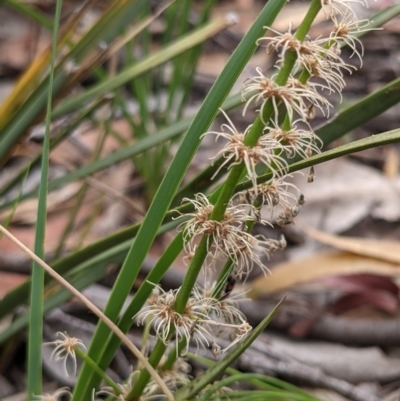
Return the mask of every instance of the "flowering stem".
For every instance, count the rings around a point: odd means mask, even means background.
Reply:
[[[179,292],[175,306],[177,312],[182,313],[185,307],[191,291],[199,273],[202,265],[207,254],[207,238],[203,237],[201,243],[203,247],[200,245],[190,266],[181,290]],[[220,194],[209,219],[218,221],[222,220],[228,203],[232,196],[236,185],[237,185],[244,169],[244,163],[243,163],[232,168]],[[310,28],[313,21],[321,8],[321,4],[320,0],[312,0],[310,7],[303,21],[296,32],[295,37],[300,40],[304,40]],[[276,78],[275,82],[279,85],[285,84],[294,66],[297,56],[295,51],[288,51],[285,57],[285,61]],[[255,146],[263,131],[264,126],[261,116],[258,116],[249,131],[244,140],[246,146]],[[269,121],[274,111],[271,100],[265,106],[263,112],[263,121]]]
[[[204,235],[199,245],[189,267],[183,283],[178,293],[174,306],[175,311],[183,314],[189,298],[208,252],[211,240],[211,236]],[[214,208],[210,216],[210,220],[221,221],[224,217],[227,206],[242,175],[245,167],[244,162],[239,165],[233,166],[214,206]],[[251,147],[256,145],[263,131],[264,127],[263,121],[269,121],[273,114],[274,110],[272,101],[268,101],[263,109],[263,116],[258,116],[249,131],[244,140],[244,144]],[[299,27],[295,35],[297,39],[304,40],[308,32],[313,21],[321,8],[321,4],[320,0],[312,0],[310,7],[303,21]],[[278,85],[284,85],[290,75],[296,61],[296,53],[292,51],[288,51],[285,57],[284,63],[275,80]],[[147,371],[143,370],[128,398],[129,400],[138,398],[142,393],[150,376]],[[149,363],[153,366],[157,365],[166,350],[166,345],[159,339],[149,358]],[[173,327],[170,328],[169,339],[175,331]]]
[[[183,312],[203,263],[206,256],[209,243],[209,237],[203,237],[188,270],[186,277],[177,297],[175,305],[175,310],[179,313]],[[244,163],[243,163],[232,168],[219,195],[218,199],[211,214],[210,220],[222,221],[228,203],[234,192],[235,187],[241,178],[244,168]],[[321,8],[320,0],[313,0],[305,18],[295,34],[296,38],[300,40],[304,39],[313,21]],[[288,51],[285,57],[285,61],[276,78],[276,83],[280,85],[285,84],[294,66],[296,59],[296,52]],[[263,131],[264,125],[260,116],[258,116],[249,131],[244,140],[245,146],[255,146]],[[269,101],[264,108],[263,117],[264,121],[269,121],[274,111],[272,101]]]
[[[233,194],[235,186],[237,185],[244,169],[244,163],[234,166],[231,170],[225,183],[220,193],[216,203],[210,217],[210,220],[214,220],[219,221],[223,219],[224,215],[227,205]]]

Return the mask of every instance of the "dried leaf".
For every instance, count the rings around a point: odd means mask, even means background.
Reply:
[[[295,183],[306,198],[306,203],[302,208],[300,218],[312,227],[317,227],[331,233],[342,232],[352,227],[367,216],[396,222],[400,217],[400,204],[399,200],[400,178],[389,179],[374,168],[350,161],[346,159],[340,159],[327,162],[317,166],[315,172],[315,182],[311,185],[307,184],[306,179],[300,175],[293,178]]]
[[[374,290],[378,290],[390,293],[394,295],[398,298],[399,292],[399,288],[390,278],[383,276],[368,274],[356,274],[358,275],[344,276],[340,276],[330,277],[323,281],[336,287],[338,286],[345,291],[355,293],[360,292],[364,292]]]
[[[376,291],[372,290],[368,292],[356,293],[347,294],[341,297],[331,306],[329,310],[333,313],[340,314],[359,307],[367,305],[371,305],[385,312],[391,313],[395,313],[398,309],[399,304],[398,299],[391,294],[381,291]]]
[[[276,266],[273,270],[272,275],[265,277],[263,276],[253,281],[248,287],[249,292],[248,296],[252,298],[257,298],[264,295],[289,289],[298,285],[329,276],[346,275],[352,275],[360,273],[366,273],[390,276],[392,277],[400,274],[400,263],[396,264],[363,256],[341,251],[331,250],[318,253],[304,259],[287,262]]]
[[[325,233],[304,225],[300,225],[303,231],[316,240],[327,245],[329,245],[341,250],[347,251],[364,256],[368,256],[385,261],[400,264],[400,242],[369,239],[353,237],[337,236]]]

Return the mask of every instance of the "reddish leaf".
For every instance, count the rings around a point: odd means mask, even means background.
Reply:
[[[370,290],[368,291],[348,294],[343,296],[339,299],[332,305],[331,304],[330,310],[332,313],[339,314],[358,307],[366,305],[370,305],[374,306],[379,309],[389,313],[393,313],[397,311],[399,304],[398,298],[387,292]]]
[[[339,285],[341,289],[351,292],[363,292],[368,289],[380,290],[399,296],[399,290],[398,286],[394,283],[392,279],[386,276],[383,276],[371,274],[357,274],[355,275],[338,276],[334,276],[328,277],[323,279],[323,281],[329,284]]]

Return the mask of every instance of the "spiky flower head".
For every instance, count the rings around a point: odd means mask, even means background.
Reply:
[[[289,51],[295,52],[298,60],[305,56],[321,57],[336,61],[340,59],[339,55],[335,50],[326,45],[328,40],[323,38],[313,39],[308,37],[304,40],[297,39],[295,35],[291,33],[291,27],[290,25],[288,31],[283,33],[275,30],[270,27],[264,27],[269,31],[275,33],[275,36],[266,36],[258,40],[256,44],[263,45],[265,41],[267,52],[276,51],[279,55],[278,64],[282,64],[284,61],[286,53]]]
[[[320,153],[323,142],[311,129],[303,129],[297,128],[298,121],[294,121],[290,129],[284,129],[274,124],[274,126],[269,126],[264,128],[265,135],[277,140],[280,144],[280,148],[286,155],[286,157],[291,158],[297,155],[305,159],[315,154]]]
[[[285,107],[289,120],[293,120],[295,113],[303,120],[307,122],[310,118],[309,109],[311,105],[320,109],[325,116],[324,109],[328,110],[331,105],[328,101],[315,90],[315,85],[311,84],[303,84],[293,78],[289,79],[287,84],[284,86],[277,85],[274,81],[274,77],[268,78],[264,75],[258,66],[256,69],[258,75],[245,81],[242,90],[242,99],[247,102],[242,113],[244,114],[251,103],[260,104],[260,117],[265,125],[268,123],[264,120],[263,111],[267,103],[271,100],[274,112],[273,120],[278,124],[279,118],[279,105],[282,103]]]
[[[172,391],[176,391],[180,387],[190,382],[191,378],[190,374],[191,370],[191,366],[182,358],[177,358],[173,364],[171,368],[164,369],[164,365],[167,360],[167,356],[164,355],[161,360],[157,367],[158,372],[166,386]],[[143,393],[145,395],[149,398],[153,395],[160,394],[160,388],[158,384],[152,378],[147,385]]]
[[[245,244],[242,245],[241,249],[237,251],[238,258],[235,261],[235,275],[240,278],[246,278],[257,265],[265,275],[270,272],[268,268],[265,264],[265,259],[269,259],[272,253],[280,249],[284,249],[286,246],[286,241],[275,240],[271,238],[267,238],[262,235],[249,235]]]
[[[247,176],[256,186],[257,177],[256,166],[259,162],[267,167],[275,174],[281,174],[286,170],[287,166],[286,161],[278,155],[275,154],[275,150],[280,144],[269,138],[260,137],[256,145],[252,146],[245,145],[245,137],[252,126],[248,127],[244,133],[239,132],[227,115],[223,112],[228,124],[222,124],[220,132],[214,131],[208,131],[205,135],[211,134],[216,135],[216,139],[223,138],[228,141],[222,150],[219,151],[211,160],[213,162],[222,156],[225,160],[220,166],[212,178],[216,176],[223,167],[228,166],[229,169],[235,165],[244,164],[247,171]]]
[[[171,328],[175,328],[175,337],[177,343],[185,337],[188,345],[192,338],[199,344],[208,343],[208,334],[201,324],[203,320],[207,320],[207,309],[210,301],[207,299],[200,299],[197,297],[190,297],[184,312],[182,314],[177,312],[174,308],[179,289],[173,290],[166,292],[159,286],[155,286],[151,296],[148,300],[148,305],[143,308],[135,317],[139,324],[144,324],[148,318],[151,318],[154,329],[158,338],[167,344],[169,340]]]
[[[151,297],[149,298],[148,303],[135,317],[139,325],[142,324],[150,318],[156,334],[163,342],[168,343],[170,340],[170,330],[172,326],[175,330],[175,337],[176,345],[184,338],[186,342],[186,348],[183,352],[183,354],[187,352],[190,342],[193,341],[197,347],[210,347],[215,336],[214,331],[222,328],[236,331],[240,327],[242,334],[244,324],[247,323],[243,315],[239,310],[235,314],[232,308],[228,310],[232,321],[215,320],[211,317],[223,317],[228,315],[226,309],[222,311],[221,303],[213,297],[205,297],[199,289],[195,287],[191,296],[188,301],[183,313],[176,312],[174,308],[175,301],[179,290],[171,290],[167,292],[156,286]]]
[[[133,371],[129,376],[127,380],[123,383],[117,383],[118,390],[111,387],[105,387],[101,388],[101,390],[96,393],[96,395],[109,397],[113,400],[122,401],[126,401],[133,387],[135,381],[135,377],[138,375],[139,371]],[[140,397],[140,400],[143,401],[147,398],[144,397]]]
[[[256,202],[261,205],[269,208],[272,216],[273,211],[278,207],[285,209],[293,206],[297,204],[298,200],[301,195],[299,189],[292,183],[287,181],[287,177],[293,177],[289,175],[277,179],[273,179],[265,183],[257,185],[257,188],[251,188],[237,194],[237,196],[241,201],[246,200],[250,203]]]
[[[51,342],[44,343],[44,345],[54,345],[56,346],[50,357],[56,361],[63,359],[64,361],[64,370],[67,376],[69,376],[67,368],[67,362],[68,358],[71,358],[73,365],[73,369],[74,375],[76,375],[77,367],[77,363],[75,351],[78,347],[86,351],[86,347],[83,342],[79,339],[74,337],[69,337],[67,333],[57,332],[57,335],[62,338],[62,339]]]
[[[316,57],[312,55],[308,55],[303,57],[297,61],[298,67],[306,69],[309,74],[313,77],[319,78],[325,81],[327,86],[330,90],[334,92],[338,92],[341,97],[341,92],[346,84],[344,79],[342,70],[346,70],[347,72],[351,73],[356,67],[346,63],[342,61],[338,63],[325,59],[321,57]]]
[[[367,28],[371,23],[371,21],[367,19],[361,20],[357,20],[352,13],[346,10],[346,12],[338,18],[337,16],[333,17],[334,27],[332,32],[330,36],[330,40],[333,40],[340,44],[346,44],[352,51],[351,57],[355,54],[358,58],[360,62],[360,69],[363,64],[362,57],[364,54],[364,48],[362,42],[355,36],[360,33],[365,32],[372,30],[379,30],[383,28]],[[357,45],[361,49],[359,50],[357,49]]]
[[[321,5],[325,13],[328,17],[333,18],[337,15],[343,15],[346,13],[351,13],[355,19],[356,15],[354,11],[351,6],[351,4],[360,4],[363,6],[368,7],[368,3],[367,0],[321,0]]]

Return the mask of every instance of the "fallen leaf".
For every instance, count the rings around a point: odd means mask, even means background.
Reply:
[[[397,312],[399,303],[398,304],[398,299],[391,294],[381,291],[372,291],[367,292],[346,294],[338,299],[329,309],[331,313],[339,314],[362,306],[371,305],[385,312],[389,313],[393,313]]]
[[[251,298],[255,298],[281,291],[303,284],[329,276],[346,275],[352,275],[362,273],[368,273],[394,277],[400,274],[400,265],[347,252],[332,250],[318,253],[306,258],[287,262],[274,267],[270,276],[266,277],[262,276],[247,285],[248,295]]]
[[[400,177],[393,179],[388,178],[374,168],[342,158],[321,164],[315,167],[315,180],[312,185],[308,184],[306,178],[300,175],[294,176],[294,183],[305,196],[305,204],[302,208],[299,217],[310,226],[319,228],[330,233],[342,232],[352,227],[367,216],[383,219],[389,221],[396,221],[400,219],[400,204],[399,200],[400,186]]]
[[[399,294],[399,288],[390,278],[383,276],[368,274],[356,274],[358,275],[343,276],[339,276],[329,277],[323,281],[335,287],[339,287],[345,291],[354,293],[374,290],[378,290],[390,293],[391,294],[398,298]]]
[[[324,244],[332,246],[338,249],[350,252],[364,256],[367,256],[393,263],[400,264],[400,242],[392,241],[386,241],[355,237],[337,236],[325,233],[300,223],[298,226],[308,235],[314,239]]]

